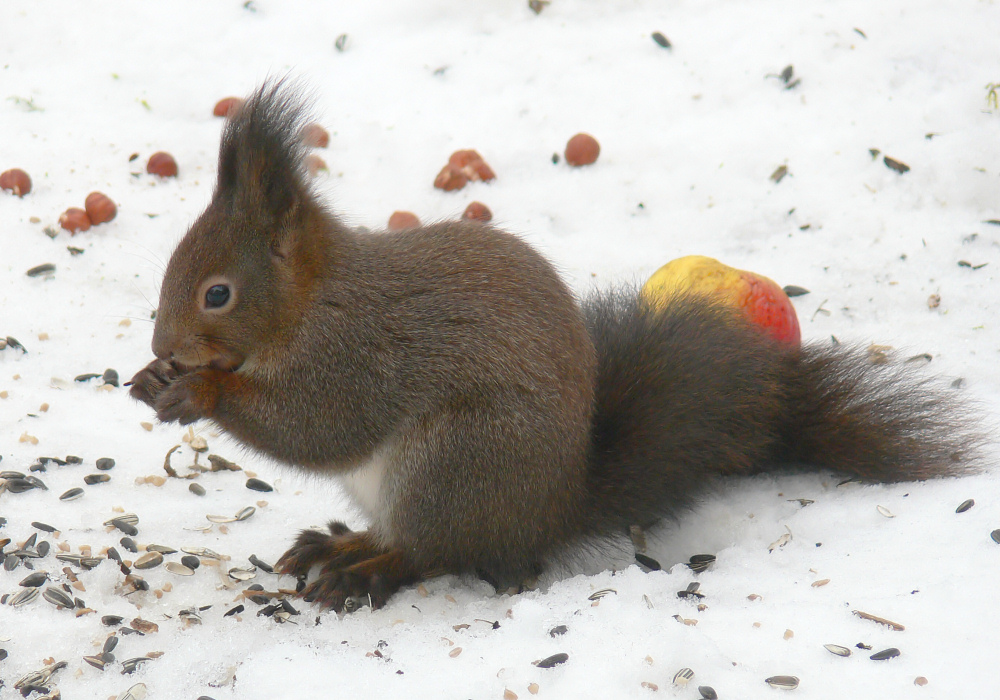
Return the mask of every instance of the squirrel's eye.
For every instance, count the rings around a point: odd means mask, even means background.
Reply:
[[[230,288],[226,285],[218,284],[211,287],[206,291],[205,298],[206,308],[213,309],[224,307],[230,298]]]

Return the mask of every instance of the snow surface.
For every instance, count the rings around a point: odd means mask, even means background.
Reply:
[[[80,455],[85,462],[38,473],[50,490],[0,495],[1,536],[23,543],[39,520],[60,528],[41,539],[99,553],[122,536],[101,524],[122,510],[140,515],[138,543],[210,548],[232,559],[184,579],[160,567],[143,572],[151,591],[124,596],[114,590],[123,577],[110,561],[78,576],[87,590],[74,592],[98,613],[77,617],[40,599],[19,609],[0,605],[0,699],[18,697],[13,683],[51,659],[69,662],[53,679],[65,698],[112,698],[140,681],[154,698],[520,697],[559,698],[698,698],[697,685],[713,686],[720,698],[940,698],[1000,696],[996,663],[1000,550],[989,533],[1000,526],[1000,478],[992,474],[888,487],[839,486],[836,474],[730,481],[695,511],[650,536],[650,552],[666,571],[645,574],[626,556],[596,558],[546,573],[536,591],[506,596],[473,579],[445,577],[402,591],[383,609],[339,617],[298,601],[293,624],[257,616],[254,602],[239,616],[224,617],[243,589],[223,574],[253,554],[273,563],[297,530],[337,518],[364,525],[336,486],[245,453],[205,424],[196,427],[213,450],[277,486],[269,495],[244,489],[245,473],[223,472],[198,476],[208,495],[195,497],[184,480],[138,485],[135,480],[162,473],[164,454],[186,434],[176,426],[139,427],[152,413],[119,390],[72,379],[113,366],[126,379],[147,362],[159,280],[171,249],[210,198],[221,120],[210,115],[216,99],[248,93],[266,76],[292,73],[314,90],[317,114],[332,134],[320,187],[349,222],[378,228],[394,209],[410,209],[426,221],[456,217],[472,199],[487,203],[499,223],[545,251],[582,295],[595,284],[644,278],[673,257],[698,252],[812,291],[795,300],[805,339],[872,341],[934,356],[929,368],[978,404],[993,423],[1000,414],[998,291],[1000,216],[1000,112],[989,104],[987,84],[1000,82],[1000,4],[984,0],[555,1],[536,16],[522,0],[334,2],[252,0],[252,10],[241,3],[7,0],[0,7],[0,170],[18,166],[31,173],[35,189],[23,199],[0,195],[0,335],[18,338],[29,352],[0,351],[0,468],[27,471],[39,456]],[[430,186],[453,149],[478,148],[499,177],[446,194]],[[120,203],[116,220],[75,236],[43,232],[95,189]],[[123,636],[106,671],[86,664],[112,630],[99,623],[105,613],[153,621],[158,633]],[[603,150],[595,166],[574,170],[550,158],[578,130],[596,135]],[[142,172],[147,157],[167,149],[180,163],[180,178],[161,181]],[[263,500],[252,518],[202,532],[206,514],[228,515]],[[116,459],[109,484],[82,485],[98,457]],[[716,564],[697,576],[680,563],[695,553],[717,554]],[[802,679],[794,691],[772,690],[763,680],[781,673]],[[119,661],[156,651],[165,652],[125,677]],[[0,571],[0,593],[14,593],[27,570]],[[901,176],[868,153],[872,147],[913,168]],[[901,632],[859,618],[859,609],[906,625]],[[699,580],[705,609],[675,594]],[[63,565],[50,555],[36,565],[64,583]],[[57,266],[53,276],[28,278],[25,270],[47,261]],[[559,652],[570,660],[549,670],[530,663]],[[789,91],[777,76],[790,63],[801,82]],[[201,624],[184,624],[178,612],[204,605]],[[293,582],[260,572],[255,580],[271,590]],[[683,666],[696,674],[686,688],[670,683]],[[891,646],[900,657],[876,663],[868,655]],[[172,459],[181,472],[194,456],[185,446]],[[849,659],[825,651],[828,642],[854,648]],[[62,503],[57,495],[83,485],[84,498]],[[617,590],[594,604],[587,597],[604,587]],[[654,44],[652,32],[664,32],[674,48]],[[769,554],[768,546],[790,531],[792,539]],[[962,515],[954,511],[968,497],[977,503]],[[789,172],[779,183],[769,177],[782,164]]]

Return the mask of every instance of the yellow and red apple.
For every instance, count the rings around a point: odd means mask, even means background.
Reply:
[[[692,255],[673,260],[657,270],[642,288],[641,293],[644,298],[658,306],[666,305],[671,298],[684,293],[703,295],[743,311],[751,322],[759,326],[781,343],[798,347],[801,339],[800,327],[794,307],[785,292],[772,280],[759,274],[730,267],[706,256]]]

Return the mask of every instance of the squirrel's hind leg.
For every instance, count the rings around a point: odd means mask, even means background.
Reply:
[[[415,582],[422,577],[401,549],[391,549],[381,546],[369,532],[353,532],[340,522],[330,522],[330,534],[315,530],[302,531],[291,548],[278,561],[276,568],[281,572],[304,579],[315,564],[322,567],[318,577],[302,591],[305,601],[319,603],[322,607],[334,609],[338,613],[346,608],[350,599],[368,600],[373,608],[379,608],[401,587]]]

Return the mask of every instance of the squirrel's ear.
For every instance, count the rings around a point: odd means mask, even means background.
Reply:
[[[293,211],[302,199],[309,196],[302,177],[302,162],[305,151],[298,136],[305,108],[297,94],[281,82],[266,82],[227,122],[220,148],[217,193],[239,208],[262,209],[277,222]]]

